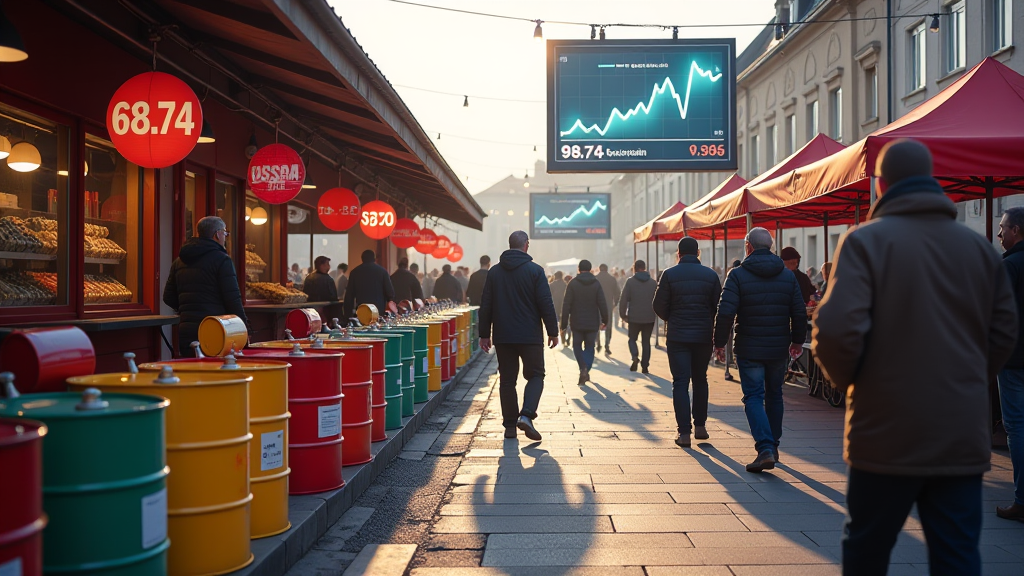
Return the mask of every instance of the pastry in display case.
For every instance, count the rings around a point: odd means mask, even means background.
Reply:
[[[255,244],[245,244],[245,269],[247,280],[251,282],[258,282],[260,277],[266,270],[267,264],[256,252],[256,248]]]
[[[286,304],[303,303],[307,301],[308,297],[304,292],[275,283],[269,282],[250,282],[246,284],[246,298],[256,300],[266,300],[278,304]]]

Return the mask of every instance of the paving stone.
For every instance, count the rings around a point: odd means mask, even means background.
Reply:
[[[402,459],[407,460],[417,461],[421,460],[426,456],[426,452],[422,451],[410,451],[404,450],[399,453],[398,457]]]
[[[810,502],[786,503],[772,502],[729,503],[728,507],[737,515],[749,514],[760,517],[781,514],[790,515],[797,514],[802,515],[825,514],[845,514],[845,507],[836,503]]]
[[[487,537],[487,549],[505,549],[510,548],[531,550],[535,549],[558,548],[692,548],[691,539],[683,534],[669,534],[647,533],[638,534],[622,533],[569,533],[567,534],[493,534]]]
[[[748,515],[739,515],[735,516],[751,531],[811,531],[830,530],[842,527],[845,516],[841,514],[816,514],[812,515],[780,515],[760,517]]]
[[[706,490],[708,491],[674,491],[669,494],[676,503],[722,503],[745,502],[765,502],[764,498],[756,492],[752,491]]]
[[[355,535],[375,512],[375,508],[359,507],[352,507],[344,513],[336,524],[329,528],[326,534],[313,546],[317,549],[339,551],[343,549],[347,541]]]
[[[579,532],[612,532],[612,522],[608,517],[592,516],[571,516],[540,519],[530,517],[508,516],[466,517],[456,516],[447,516],[441,518],[432,528],[433,533],[480,533],[485,534],[508,533],[556,533]]]
[[[585,503],[580,505],[566,504],[528,504],[524,505],[500,504],[483,505],[477,504],[466,505],[450,504],[442,507],[440,513],[444,516],[597,516],[620,515],[682,514],[704,515],[733,514],[725,504],[708,503],[696,504],[595,504]]]
[[[611,574],[618,576],[645,576],[643,568],[639,566],[617,566],[613,569],[609,567],[575,567],[558,566],[554,567],[514,567],[448,568],[416,568],[411,571],[411,576],[607,576]]]
[[[600,493],[580,492],[532,493],[528,492],[517,493],[472,492],[474,493],[453,493],[447,501],[451,504],[583,504],[624,504],[628,503],[643,504],[671,504],[675,502],[669,493],[644,492],[640,493]],[[720,502],[717,500],[711,500],[707,502]],[[751,492],[760,501],[760,497]]]
[[[644,568],[647,576],[732,576],[733,572],[727,566],[649,566]]]
[[[762,566],[729,566],[734,576],[777,576],[781,575],[792,576],[840,576],[842,572],[841,568],[838,564],[798,565],[786,564],[782,565]],[[927,568],[922,572],[918,572],[915,574],[927,574]],[[891,569],[888,576],[894,576]]]
[[[400,576],[405,573],[409,563],[416,551],[416,545],[391,544],[373,544],[363,548],[345,571],[342,576]]]
[[[522,549],[495,549],[488,547],[485,551],[482,566],[610,566],[633,565],[701,565],[705,563],[699,552],[693,549],[653,547],[607,548],[596,547],[576,548],[548,548],[528,550]]]
[[[637,516],[621,515],[612,517],[616,532],[734,532],[747,530],[745,526],[735,516],[727,515],[701,515],[679,516],[661,515]]]
[[[430,448],[440,435],[441,431],[420,431],[408,442],[407,442],[403,448],[406,451],[420,451],[424,452],[430,449]]]
[[[815,541],[800,532],[743,532],[690,532],[686,534],[695,548],[717,548],[721,547],[734,548],[756,548],[797,546],[808,548],[814,548],[820,546]]]

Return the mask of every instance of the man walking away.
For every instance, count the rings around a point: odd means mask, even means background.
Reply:
[[[384,268],[375,262],[375,253],[371,250],[365,250],[361,255],[362,264],[352,270],[344,301],[345,318],[353,318],[358,306],[364,304],[373,304],[381,315],[387,310],[387,304],[395,300],[395,293],[393,285],[389,276]]]
[[[1017,336],[1017,343],[1009,360],[999,374],[998,381],[1000,407],[1013,469],[1014,501],[1009,507],[997,507],[996,512],[1000,518],[1024,521],[1024,487],[1021,480],[1021,474],[1024,467],[1024,334],[1022,329]],[[1024,308],[1024,207],[1014,207],[1006,211],[999,225],[999,237],[1005,250],[1003,261],[1008,272],[1016,300],[1018,316]],[[1024,322],[1019,323],[1024,328]]]
[[[338,274],[336,280],[336,293],[339,299],[343,301],[345,299],[347,286],[348,286],[349,278],[347,275],[348,267],[347,263],[342,263],[338,265]]]
[[[657,284],[646,270],[646,263],[642,260],[637,260],[634,265],[634,275],[625,282],[619,301],[619,317],[628,322],[628,345],[631,356],[631,362],[630,371],[635,372],[639,363],[644,374],[648,374],[651,351],[650,340],[656,318],[653,305]],[[640,355],[637,344],[637,336],[642,336],[642,358]]]
[[[436,268],[431,272],[426,274],[421,284],[425,297],[432,297],[437,275]]]
[[[423,299],[423,292],[418,280],[414,274],[409,268],[409,261],[407,257],[402,257],[398,263],[398,269],[391,276],[391,281],[394,288],[396,301],[419,299]]]
[[[691,380],[693,388],[692,415],[694,438],[709,439],[706,427],[709,394],[707,370],[711,356],[715,313],[721,293],[721,284],[717,273],[701,264],[697,240],[685,236],[678,242],[677,253],[678,263],[664,272],[654,295],[653,307],[658,316],[667,322],[666,348],[673,380],[673,404],[677,425],[676,445],[684,448],[691,446],[691,401],[688,391]]]
[[[490,265],[490,256],[484,255],[479,259],[481,268],[470,276],[467,292],[468,303],[472,306],[480,306],[482,298],[483,288]]]
[[[314,262],[314,270],[311,274],[307,275],[303,282],[302,291],[307,294],[309,302],[337,302],[338,300],[335,281],[329,276],[330,264],[330,259],[325,256],[318,256]]]
[[[561,329],[563,333],[571,326],[574,354],[580,369],[579,386],[583,385],[590,380],[589,373],[594,361],[594,347],[599,336],[598,331],[606,328],[609,314],[606,299],[601,284],[591,272],[592,266],[588,260],[581,260],[578,265],[578,274],[567,286],[561,314]]]
[[[807,274],[799,269],[801,256],[795,248],[790,246],[783,249],[780,255],[784,263],[786,268],[793,272],[800,287],[803,300],[805,304],[809,302],[815,291],[813,284]]]
[[[982,524],[982,475],[990,468],[991,444],[989,382],[1011,356],[1018,334],[1017,309],[1009,279],[997,253],[985,238],[957,222],[957,209],[932,176],[932,157],[925,145],[909,139],[885,144],[876,163],[879,199],[869,213],[867,222],[850,230],[840,242],[828,290],[815,314],[812,347],[814,357],[834,385],[847,389],[843,456],[849,467],[846,502],[848,511],[842,542],[843,574],[885,574],[893,545],[915,503],[928,545],[930,574],[981,575],[979,541]]]
[[[726,345],[726,356],[724,373],[723,378],[728,381],[734,381],[734,378],[731,373],[730,368],[735,361],[735,357],[734,353],[733,344],[734,335],[732,329],[730,331]],[[726,272],[726,278],[733,269],[738,268],[741,264],[741,260],[734,260],[730,268]]]
[[[547,332],[549,349],[558,345],[557,320],[543,268],[535,263],[528,254],[529,240],[525,231],[515,231],[509,237],[509,249],[500,256],[499,265],[488,270],[482,295],[479,319],[480,346],[485,353],[489,352],[493,341],[498,361],[500,402],[506,438],[517,438],[516,428],[523,430],[528,439],[539,441],[542,437],[533,424],[543,389],[544,371],[544,327]],[[516,389],[521,360],[525,385],[522,409],[520,409]]]
[[[735,350],[743,395],[742,401],[757,453],[756,459],[745,467],[747,471],[757,473],[774,468],[777,462],[784,410],[782,388],[789,361],[802,353],[807,327],[806,310],[800,287],[794,275],[771,250],[774,241],[768,230],[758,227],[748,231],[745,242],[746,257],[740,267],[729,272],[720,300],[714,334],[715,355],[721,363],[725,361],[725,346],[730,329],[735,329]]]
[[[449,300],[457,304],[462,303],[463,297],[463,292],[458,279],[453,276],[451,271],[452,269],[449,264],[445,264],[442,268],[442,274],[435,282],[433,295],[440,300]]]
[[[563,273],[560,271],[556,271],[553,276],[552,280],[549,284],[549,288],[552,296],[553,304],[557,314],[561,313],[563,303],[566,291],[566,284],[564,280]],[[563,338],[563,344],[565,343]]]
[[[606,306],[610,314],[613,314],[620,297],[620,290],[618,282],[615,277],[608,272],[608,265],[602,263],[599,267],[599,273],[596,277],[600,284],[606,298]],[[606,324],[603,328],[605,337],[604,341],[605,355],[611,355],[610,346],[610,341],[613,330],[613,324],[612,317],[608,316]],[[600,338],[598,339],[597,346],[597,351],[601,350]]]

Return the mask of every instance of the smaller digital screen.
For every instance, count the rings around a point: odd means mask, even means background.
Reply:
[[[535,193],[530,195],[531,239],[610,239],[610,193],[571,193],[567,194]]]

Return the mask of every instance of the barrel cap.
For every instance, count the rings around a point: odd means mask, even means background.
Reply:
[[[39,420],[99,417],[133,413],[141,411],[167,408],[169,400],[157,396],[117,393],[100,393],[99,389],[89,388],[83,392],[47,393],[26,395],[13,399],[0,399],[0,417],[21,417]]]
[[[224,357],[213,357],[180,359],[140,364],[139,370],[145,372],[158,372],[165,366],[170,366],[179,378],[185,373],[194,372],[216,372],[259,371],[280,370],[288,368],[288,363],[284,361],[257,359],[249,356],[239,358],[229,355]],[[142,378],[143,382],[147,381],[147,378]]]

